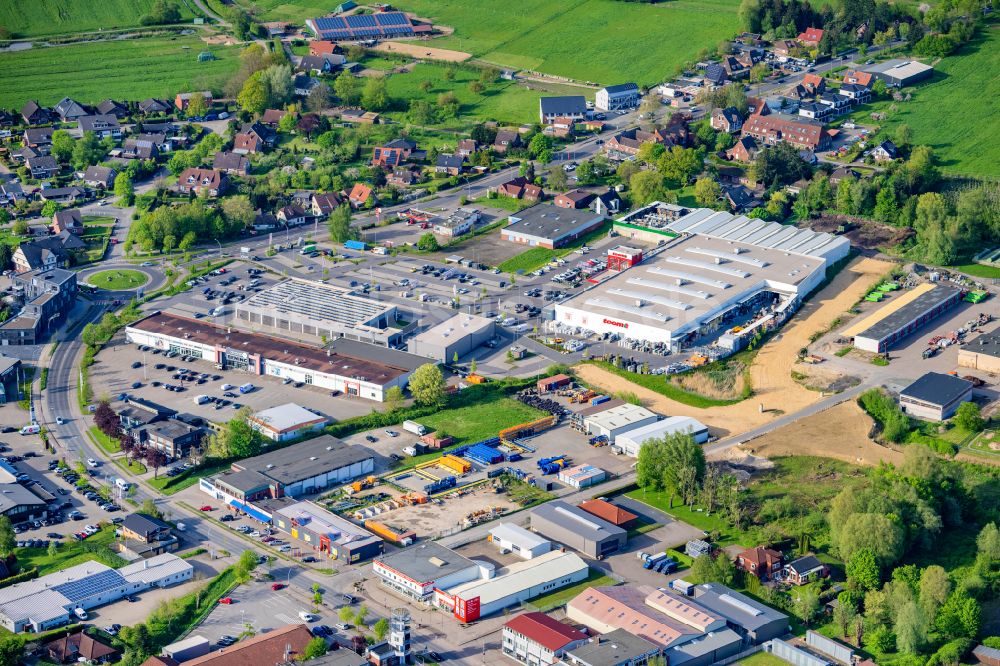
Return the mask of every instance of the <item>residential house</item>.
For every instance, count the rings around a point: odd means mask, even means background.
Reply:
[[[407,167],[395,168],[392,173],[387,175],[386,180],[387,184],[399,187],[409,187],[419,182],[421,175],[420,171],[416,169]]]
[[[214,155],[212,168],[225,173],[245,176],[249,174],[250,168],[250,162],[248,157],[234,152],[220,151]]]
[[[830,137],[822,123],[786,114],[775,113],[768,115],[754,115],[747,119],[742,129],[744,135],[752,136],[760,145],[772,146],[782,142],[786,142],[800,149],[821,150],[825,149],[829,146]]]
[[[831,186],[839,185],[840,181],[848,178],[857,179],[861,178],[862,173],[849,167],[839,167],[829,174],[829,182]]]
[[[562,138],[570,137],[573,134],[577,120],[576,118],[569,116],[558,116],[551,119],[550,123],[542,129],[546,135]]]
[[[129,111],[126,105],[110,99],[108,99],[101,102],[96,108],[97,115],[112,115],[119,119],[123,119],[128,116]]]
[[[872,157],[878,162],[892,161],[900,157],[900,154],[895,144],[889,140],[885,140],[873,149],[871,152]]]
[[[20,164],[24,164],[29,159],[38,157],[48,152],[48,150],[43,151],[34,149],[29,147],[23,147],[21,148],[10,151],[10,156],[13,161]]]
[[[457,176],[464,170],[465,158],[460,155],[454,155],[442,154],[437,157],[435,165],[435,173],[445,173],[452,176]]]
[[[257,209],[255,212],[255,218],[252,227],[255,231],[269,231],[279,228],[279,223],[276,217],[271,212],[265,212],[261,209]]]
[[[348,199],[352,206],[356,209],[364,207],[373,197],[372,188],[364,183],[356,183],[353,187],[348,196]]]
[[[210,106],[213,102],[212,92],[208,91],[199,92],[178,93],[175,97],[174,104],[177,109],[181,111],[186,111],[192,98],[193,97],[198,94],[202,95],[207,106]]]
[[[103,115],[88,115],[78,118],[79,129],[83,132],[92,132],[98,137],[102,139],[110,137],[118,140],[122,135],[122,129],[116,116],[109,114]]]
[[[798,47],[798,43],[792,40],[782,39],[784,40],[776,40],[773,44],[772,49],[775,54],[779,56],[784,56],[786,57],[792,54]]]
[[[334,193],[314,193],[311,197],[311,210],[313,215],[324,218],[328,216],[337,208],[342,204],[341,197]]]
[[[553,204],[558,207],[568,209],[580,209],[587,208],[595,197],[594,193],[579,189],[575,189],[568,192],[557,195],[553,200]]]
[[[825,80],[821,75],[815,74],[806,74],[801,83],[797,85],[795,91],[799,99],[811,98],[823,93],[827,90]]]
[[[48,154],[52,142],[53,128],[48,127],[42,128],[30,128],[25,130],[22,137],[22,142],[24,146],[35,149],[41,154]]]
[[[29,125],[36,125],[46,123],[51,121],[52,115],[49,109],[40,106],[37,101],[29,100],[21,109],[21,115],[25,123]]]
[[[868,103],[871,98],[871,89],[861,84],[850,84],[844,83],[838,91],[839,95],[846,97],[854,104]]]
[[[294,205],[281,207],[275,216],[288,227],[304,225],[308,218],[305,210],[298,206]]]
[[[588,111],[585,96],[574,96],[541,97],[539,101],[540,119],[541,124],[545,125],[549,124],[556,118],[569,118],[575,120],[581,120],[587,117]]]
[[[331,58],[339,58],[347,61],[342,56],[331,54],[326,54],[322,55],[307,55],[301,57],[295,71],[311,74],[321,75],[330,73],[333,69],[333,63],[327,56]]]
[[[783,572],[786,580],[796,585],[804,585],[819,578],[826,578],[829,574],[829,568],[821,562],[813,554],[798,558],[784,566]]]
[[[396,139],[382,146],[374,147],[373,154],[371,162],[373,166],[377,166],[386,169],[392,169],[405,163],[413,155],[418,152],[423,156],[427,154],[423,151],[417,151],[417,146],[415,142],[405,139]]]
[[[109,167],[97,166],[90,166],[85,171],[83,175],[83,181],[87,186],[108,189],[113,188],[118,172],[114,169]]]
[[[729,133],[736,133],[742,128],[743,122],[741,114],[736,107],[731,106],[723,109],[715,109],[712,113],[710,124],[713,129]]]
[[[338,52],[339,48],[335,42],[326,40],[314,40],[309,42],[309,55],[321,55],[329,53],[330,54]]]
[[[5,182],[0,184],[0,204],[5,205],[11,205],[15,204],[19,201],[26,199],[26,196],[20,183]]]
[[[239,154],[254,154],[262,151],[266,148],[272,147],[277,137],[276,132],[270,127],[259,122],[245,124],[242,128],[234,137],[234,143],[233,152]]]
[[[322,83],[317,79],[307,74],[297,74],[293,80],[293,87],[295,95],[301,97],[308,97],[312,90]]]
[[[813,48],[818,48],[824,34],[824,30],[819,28],[810,27],[798,35],[797,41],[806,47]]]
[[[598,90],[595,96],[595,108],[604,111],[616,110],[632,108],[638,105],[640,93],[638,85],[633,82],[605,87]]]
[[[859,70],[849,69],[845,71],[843,79],[844,84],[852,84],[864,86],[870,90],[874,84],[875,78],[873,73]]]
[[[276,128],[284,116],[288,114],[289,111],[277,109],[266,109],[259,122],[272,128]]]
[[[823,121],[835,115],[833,107],[829,105],[811,101],[800,104],[797,115],[814,120]]]
[[[70,260],[70,253],[64,246],[60,236],[52,236],[45,238],[21,243],[12,256],[15,272],[24,273],[29,271],[56,268],[65,268],[69,266]]]
[[[835,115],[841,115],[850,111],[852,100],[844,95],[828,91],[819,95],[817,101],[822,104],[829,106]]]
[[[59,173],[60,169],[59,164],[54,157],[48,155],[27,159],[26,163],[32,178],[37,179],[47,179]]]
[[[706,81],[716,86],[722,86],[728,81],[728,73],[721,63],[710,63],[706,66],[704,77]]]
[[[120,155],[124,160],[139,159],[145,160],[150,159],[156,159],[160,154],[160,146],[164,144],[157,144],[154,140],[139,138],[143,136],[152,136],[150,135],[141,135],[138,137],[129,137],[123,144]]]
[[[465,157],[469,157],[477,151],[478,145],[476,141],[472,139],[463,139],[458,142],[457,147],[456,154]]]
[[[623,160],[636,156],[642,144],[647,143],[658,143],[668,147],[674,143],[660,130],[649,132],[635,128],[629,130],[622,131],[615,135],[605,143],[604,152],[609,158]]]
[[[37,344],[62,321],[73,306],[77,292],[76,273],[59,267],[54,263],[45,268],[17,273],[11,277],[15,293],[24,305],[16,316],[0,325],[0,345],[24,345]],[[14,261],[17,268],[28,254],[37,252],[39,247],[52,248],[67,257],[71,241],[81,248],[84,242],[66,232],[34,242],[35,248],[25,248],[26,243],[15,253]],[[43,259],[51,259],[43,249]],[[11,516],[15,523],[19,520],[16,516]],[[25,253],[19,254],[23,249]]]
[[[117,661],[121,655],[119,650],[86,633],[82,629],[80,630],[46,642],[42,647],[50,662],[57,664],[73,664],[78,662],[93,664],[99,664]]]
[[[159,519],[147,514],[137,512],[125,516],[118,528],[122,537],[148,543],[172,536],[170,526]]]
[[[175,186],[176,191],[185,194],[193,193],[200,196],[204,193],[211,197],[217,197],[224,193],[228,184],[228,178],[226,173],[215,169],[193,168],[188,168],[181,173]]]
[[[498,186],[495,191],[498,195],[512,198],[533,201],[537,201],[541,199],[543,195],[542,188],[532,183],[526,178],[522,176],[518,176]]]
[[[747,96],[748,112],[747,110],[748,115],[753,115],[757,114],[766,115],[771,112],[769,108],[762,99],[755,97],[751,97]]]
[[[85,198],[86,194],[85,189],[75,186],[71,186],[60,188],[51,188],[39,190],[37,194],[42,201],[54,201],[61,204],[72,204]]]
[[[130,397],[126,402],[127,406],[118,412],[119,422],[123,431],[130,434],[138,440],[145,436],[145,427],[151,424],[161,422],[178,414],[175,410],[144,399]]]
[[[496,135],[493,145],[493,150],[500,154],[505,154],[509,149],[522,147],[523,143],[520,135],[517,131],[503,130],[499,130]]]
[[[759,546],[753,548],[749,548],[737,554],[735,563],[737,567],[763,581],[772,580],[782,569],[783,557],[781,553],[769,548]]]
[[[169,113],[171,106],[167,101],[155,98],[148,98],[138,102],[138,109],[141,114],[149,116],[150,115],[160,115]]]
[[[728,55],[722,58],[720,63],[726,72],[728,79],[735,81],[748,78],[750,70],[753,64],[751,56],[746,54],[740,54],[736,55]]]
[[[723,197],[733,212],[742,212],[748,209],[754,200],[753,192],[743,185],[729,186],[723,188]]]
[[[590,204],[590,209],[599,215],[608,216],[621,212],[623,202],[619,194],[612,189],[594,197]]]
[[[65,231],[70,233],[79,235],[83,233],[84,227],[81,213],[79,209],[64,209],[56,212],[53,217],[52,231],[57,234],[61,233]]]
[[[70,98],[66,97],[56,104],[53,109],[62,121],[67,122],[79,119],[80,117],[87,116],[90,112],[82,105]]]

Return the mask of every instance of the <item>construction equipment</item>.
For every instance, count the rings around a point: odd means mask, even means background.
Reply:
[[[694,354],[687,360],[688,364],[692,367],[700,367],[708,363],[710,359],[706,356],[702,354]]]
[[[361,492],[361,491],[375,486],[377,481],[375,476],[370,476],[364,479],[359,479],[351,483],[350,486],[353,492]]]
[[[557,473],[561,470],[569,466],[569,459],[565,456],[553,456],[543,458],[537,461],[538,468],[543,475]]]

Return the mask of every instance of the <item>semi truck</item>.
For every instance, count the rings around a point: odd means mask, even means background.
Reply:
[[[428,431],[426,427],[414,421],[407,420],[402,424],[402,428],[406,431],[419,436],[425,435]]]

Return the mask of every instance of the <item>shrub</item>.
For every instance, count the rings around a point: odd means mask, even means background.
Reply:
[[[898,443],[904,441],[911,429],[909,418],[903,413],[893,399],[880,389],[870,389],[859,396],[858,403],[879,425],[884,439],[891,442]]]

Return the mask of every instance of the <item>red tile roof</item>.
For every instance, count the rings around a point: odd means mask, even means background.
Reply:
[[[819,43],[823,36],[825,30],[811,27],[806,29],[803,33],[799,34],[797,39],[802,42],[809,43]]]
[[[597,517],[607,521],[617,526],[626,524],[638,518],[638,516],[611,503],[597,499],[585,501],[578,505],[579,508]]]
[[[577,641],[586,640],[587,636],[581,632],[542,613],[536,612],[529,612],[515,617],[507,622],[505,626],[552,651],[559,650],[569,643]]]
[[[302,659],[304,649],[312,637],[307,627],[303,623],[285,626],[240,642],[234,645],[185,662],[189,666],[270,666],[287,661]]]

